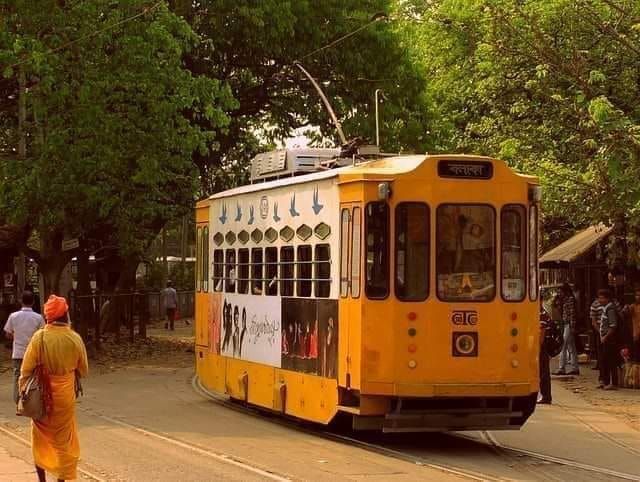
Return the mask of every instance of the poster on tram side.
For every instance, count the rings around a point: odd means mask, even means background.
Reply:
[[[208,315],[209,343],[209,350],[219,356],[220,353],[220,337],[222,308],[222,301],[223,293],[213,292],[210,295],[209,311]]]
[[[222,304],[219,308],[220,316],[220,351],[222,355],[277,367],[281,367],[281,324],[280,320],[281,312],[280,306],[281,298],[274,296],[253,296],[224,293],[222,297]]]
[[[337,300],[327,299],[320,299],[284,298],[282,305],[282,368],[289,370],[318,375],[329,378],[335,378],[337,374],[338,316],[338,305]]]

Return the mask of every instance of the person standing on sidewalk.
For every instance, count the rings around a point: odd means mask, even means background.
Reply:
[[[162,290],[161,294],[163,303],[166,311],[167,321],[165,324],[165,329],[174,330],[174,324],[176,316],[178,305],[178,299],[177,292],[173,286],[172,280],[167,281],[166,288]],[[189,322],[185,318],[185,324],[189,327]]]
[[[631,351],[632,357],[635,362],[640,362],[640,287],[636,287],[634,291],[634,303],[625,306],[623,313],[624,314],[629,316],[631,327]]]
[[[12,358],[12,363],[14,379],[13,390],[13,399],[16,404],[19,396],[18,383],[24,354],[33,335],[36,331],[44,326],[44,320],[41,315],[33,311],[34,295],[31,291],[24,291],[22,295],[22,309],[10,315],[5,325],[4,330],[8,337],[12,339],[13,343]]]
[[[577,351],[575,342],[576,328],[576,302],[571,287],[565,283],[562,287],[559,301],[561,308],[561,316],[564,341],[563,347],[560,356],[559,369],[553,374],[558,375],[578,375],[579,371]]]
[[[165,329],[174,330],[174,326],[175,316],[177,308],[177,292],[173,287],[173,283],[169,280],[166,284],[166,288],[162,290],[161,295],[167,318],[167,322],[165,322]]]
[[[603,307],[600,323],[600,330],[601,352],[602,358],[600,361],[600,383],[598,387],[607,390],[616,390],[618,383],[617,362],[618,356],[616,338],[616,332],[619,325],[619,320],[618,311],[611,298],[611,292],[607,289],[598,290],[598,297],[600,305]]]
[[[45,416],[39,420],[31,420],[31,439],[33,456],[39,481],[46,482],[46,471],[54,474],[59,481],[77,479],[77,468],[80,452],[75,407],[77,392],[77,377],[84,377],[88,372],[88,364],[85,346],[80,336],[71,329],[68,316],[68,306],[65,298],[51,295],[45,304],[44,311],[47,323],[44,329],[38,331],[33,337],[27,348],[21,369],[20,386],[22,390],[38,364],[42,364],[47,377],[51,398]]]
[[[596,358],[596,363],[594,367],[591,367],[595,370],[600,370],[600,362],[602,357],[601,353],[600,338],[600,321],[602,316],[603,306],[600,305],[599,299],[597,295],[590,307],[590,317],[592,329],[593,347],[591,355]]]
[[[542,306],[542,301],[541,299],[540,316],[540,340],[539,363],[539,373],[540,383],[539,396],[537,400],[537,404],[551,404],[552,400],[551,392],[550,363],[550,357],[547,348],[549,332],[553,322]]]

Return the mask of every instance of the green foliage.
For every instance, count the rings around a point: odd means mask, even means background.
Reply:
[[[127,20],[149,7],[148,2],[138,0],[75,2],[42,1],[30,2],[26,0],[1,4],[7,28],[0,37],[0,58],[2,65],[20,63],[18,67],[4,67],[4,75],[12,78],[23,68],[28,79],[27,104],[28,159],[22,160],[15,155],[16,125],[15,112],[11,113],[10,130],[0,131],[5,154],[0,169],[4,181],[0,186],[0,214],[13,223],[35,227],[40,233],[61,232],[74,236],[92,237],[116,244],[124,256],[143,252],[165,222],[191,210],[197,187],[197,171],[192,160],[194,151],[204,156],[214,147],[218,133],[228,125],[229,120],[225,112],[236,105],[228,87],[212,78],[194,74],[183,66],[183,56],[197,48],[198,38],[186,21],[171,12],[163,3],[132,20]]]
[[[182,263],[172,263],[169,269],[169,274],[168,279],[172,281],[174,286],[178,290],[193,290],[195,285],[195,263],[186,263],[183,267]],[[164,288],[164,266],[162,262],[156,260],[146,264],[146,268],[145,275],[142,281],[145,289],[158,291]]]
[[[381,108],[381,137],[386,150],[412,149],[423,151],[431,148],[424,130],[427,98],[421,98],[424,80],[406,46],[413,41],[393,22],[377,22],[336,46],[306,57],[312,52],[368,23],[375,14],[381,12],[391,13],[394,7],[390,0],[295,1],[263,0],[259,2],[244,0],[205,0],[200,2],[175,1],[172,8],[192,25],[202,40],[197,48],[190,53],[187,64],[194,73],[208,75],[226,82],[238,103],[238,108],[228,113],[230,122],[227,130],[218,137],[219,149],[195,158],[201,172],[203,194],[220,190],[239,180],[247,160],[267,143],[273,143],[289,136],[294,129],[308,125],[320,125],[323,135],[336,140],[336,133],[314,89],[293,63],[297,60],[320,82],[342,122],[347,137],[360,136],[370,140],[375,140],[374,90],[383,89],[386,99]],[[258,131],[264,134],[259,140],[255,135]]]
[[[538,174],[543,181],[545,222],[553,238],[558,225],[564,229],[600,222],[623,224],[634,230],[640,223],[640,33],[637,27],[640,20],[640,3],[635,0],[407,0],[399,2],[405,29],[415,41],[411,46],[412,54],[421,65],[428,79],[426,92],[434,120],[429,129],[440,150],[472,152],[503,157],[518,169]]]

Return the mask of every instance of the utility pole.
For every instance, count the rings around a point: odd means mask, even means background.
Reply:
[[[18,156],[19,160],[24,162],[26,158],[26,77],[24,65],[20,65],[18,72],[18,84],[19,88],[18,97]],[[17,271],[18,277],[16,295],[23,291],[25,287],[26,257],[21,249],[17,258]],[[32,288],[39,291],[38,286]]]
[[[379,95],[381,91],[381,89],[376,89],[374,94],[375,102],[375,115],[376,137],[376,146],[380,147],[379,125]]]
[[[169,273],[168,266],[167,254],[166,235],[166,227],[163,227],[161,233],[161,248],[162,252],[163,272],[163,285],[166,285],[168,278]]]
[[[182,218],[181,241],[181,246],[182,268],[183,274],[186,270],[187,242],[187,231],[188,227],[187,224],[188,220],[186,215]]]

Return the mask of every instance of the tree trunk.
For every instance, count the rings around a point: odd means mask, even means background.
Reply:
[[[63,236],[59,233],[49,233],[46,235],[41,234],[41,246],[40,255],[38,263],[41,275],[42,275],[44,284],[44,301],[52,294],[61,295],[60,290],[60,280],[62,272],[71,259],[71,253],[62,251],[62,242]]]
[[[89,320],[92,319],[92,301],[89,296],[91,291],[89,275],[89,253],[86,247],[86,240],[80,239],[80,248],[77,256],[78,264],[78,269],[77,274],[78,278],[76,294],[76,302],[79,308],[78,312],[79,317],[75,322],[77,323],[78,331],[85,342],[87,341]]]
[[[113,299],[115,303],[114,315],[115,317],[116,341],[119,342],[120,338],[120,327],[123,320],[128,329],[131,341],[133,341],[134,311],[133,313],[134,301],[135,277],[139,260],[139,256],[133,255],[121,259],[121,268],[120,275],[117,282]]]
[[[67,263],[62,264],[57,259],[42,259],[40,262],[39,267],[44,283],[44,301],[52,294],[60,295],[60,280],[62,271]]]
[[[161,233],[161,247],[162,251],[163,273],[163,286],[165,285],[168,279],[169,273],[167,256],[166,233],[166,229],[167,228],[163,227]]]
[[[24,65],[20,65],[18,75],[19,92],[18,95],[18,157],[22,160],[26,159],[26,83],[26,77]]]

